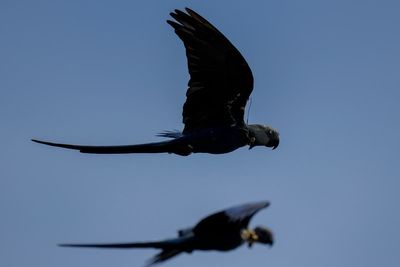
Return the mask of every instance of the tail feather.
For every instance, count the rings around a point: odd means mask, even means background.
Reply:
[[[176,256],[182,252],[183,251],[181,251],[177,249],[167,249],[163,250],[147,261],[146,267],[152,266],[153,265],[158,264],[167,260],[171,258]]]
[[[172,141],[157,142],[153,143],[141,144],[133,145],[111,146],[91,146],[79,145],[56,143],[50,142],[37,140],[32,138],[32,141],[38,143],[50,146],[65,148],[69,149],[78,150],[82,153],[101,154],[116,154],[139,153],[154,153],[173,152],[173,148],[176,144],[171,143]]]
[[[151,248],[167,250],[182,249],[184,250],[188,244],[192,241],[192,236],[184,236],[186,237],[181,237],[163,240],[162,241],[146,242],[137,242],[123,243],[119,243],[87,244],[71,243],[63,244],[59,244],[59,246],[64,247],[91,248],[115,248],[119,249],[142,248]]]
[[[162,251],[150,259],[146,262],[146,267],[149,267],[167,260],[175,256],[188,249],[188,245],[192,239],[192,237],[179,237],[179,238],[164,240],[165,241],[149,242],[121,243],[116,243],[94,244],[59,244],[59,246],[64,247],[87,248],[93,248],[116,249],[121,249],[144,248],[151,248],[162,249]]]
[[[147,242],[125,243],[116,243],[94,244],[59,244],[60,247],[67,247],[86,248],[109,248],[122,249],[143,248],[154,248],[163,249],[167,247],[171,247],[170,243],[166,241],[162,241],[158,242]]]
[[[193,235],[187,235],[180,237],[161,241],[151,242],[145,242],[123,243],[115,243],[93,244],[59,244],[59,246],[64,247],[89,248],[128,249],[137,248],[150,248],[161,249],[162,251],[154,256],[147,262],[146,267],[163,262],[185,251],[192,251]]]

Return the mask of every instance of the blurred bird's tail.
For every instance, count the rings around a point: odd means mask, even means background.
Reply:
[[[147,261],[146,267],[152,266],[152,265],[160,263],[165,261],[171,258],[176,256],[182,252],[183,251],[181,251],[177,249],[165,249],[163,250],[157,254]]]
[[[65,247],[88,248],[101,248],[122,249],[145,248],[151,248],[162,249],[162,251],[154,256],[147,262],[146,266],[148,267],[154,264],[160,263],[169,259],[185,251],[192,251],[189,247],[192,241],[192,237],[178,237],[178,238],[163,240],[165,241],[147,242],[121,243],[90,244],[61,244],[58,246]]]
[[[96,244],[59,244],[60,247],[67,247],[86,248],[92,248],[121,249],[143,248],[164,248],[164,242],[138,242],[134,243],[116,243]]]

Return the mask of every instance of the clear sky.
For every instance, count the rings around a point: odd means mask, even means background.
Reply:
[[[175,236],[177,229],[190,226],[204,216],[217,210],[248,201],[271,200],[271,206],[254,217],[252,225],[264,224],[273,229],[277,240],[274,247],[255,246],[250,250],[244,246],[230,253],[201,252],[180,256],[165,263],[165,267],[243,266],[298,267],[377,266],[400,267],[400,193],[399,169],[400,93],[400,2],[387,0],[348,0],[172,1],[14,1],[2,0],[0,4],[0,244],[0,265],[10,267],[33,266],[48,267],[85,266],[108,267],[141,266],[157,250],[104,250],[59,248],[55,244],[66,242],[108,242],[153,240]],[[249,121],[274,125],[281,132],[281,143],[277,150],[258,148],[251,150],[243,148],[226,155],[197,154],[186,157],[165,154],[153,155],[90,155],[30,143],[31,138],[79,144],[103,145],[128,144],[161,140],[154,135],[163,130],[182,129],[181,112],[188,76],[183,45],[165,22],[171,10],[192,7],[220,29],[244,55],[253,71],[255,82]]]

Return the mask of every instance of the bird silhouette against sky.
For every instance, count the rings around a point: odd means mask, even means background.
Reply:
[[[147,242],[123,243],[99,244],[59,244],[63,247],[98,248],[130,249],[137,248],[150,248],[161,249],[161,252],[157,254],[148,261],[146,266],[148,266],[165,261],[183,252],[190,253],[196,250],[201,250],[205,251],[209,250],[224,251],[232,250],[240,246],[245,243],[250,247],[255,243],[266,244],[272,246],[274,241],[272,232],[268,228],[259,226],[249,230],[248,225],[251,219],[258,211],[269,206],[269,202],[265,201],[261,201],[235,206],[215,213],[206,217],[192,227],[178,231],[178,237],[161,241]]]
[[[231,152],[241,147],[248,145],[250,149],[256,146],[265,146],[274,149],[279,146],[279,134],[277,130],[269,126],[258,124],[247,124],[244,119],[245,107],[253,88],[253,76],[250,68],[241,54],[221,32],[205,19],[191,9],[186,8],[186,13],[178,10],[170,14],[176,21],[166,20],[171,25],[185,46],[190,78],[186,95],[186,100],[183,106],[183,119],[184,127],[183,131],[167,131],[157,135],[171,139],[159,142],[131,145],[107,146],[93,146],[56,143],[31,139],[35,142],[51,146],[77,150],[83,153],[106,154],[139,153],[172,153],[184,156],[194,153],[204,153],[221,154]]]

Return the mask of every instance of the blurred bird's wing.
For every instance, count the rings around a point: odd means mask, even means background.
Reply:
[[[261,201],[259,202],[254,202],[240,205],[229,208],[218,212],[206,217],[199,222],[194,228],[193,232],[197,233],[202,232],[213,231],[213,229],[220,229],[229,226],[234,226],[240,229],[247,227],[251,218],[260,210],[269,206],[269,201]]]
[[[253,216],[259,211],[264,208],[268,207],[271,204],[267,201],[259,201],[261,202],[256,202],[244,204],[236,206],[229,208],[224,211],[230,219],[232,221],[239,221],[246,220],[246,219],[250,220],[252,216]]]
[[[184,133],[201,128],[205,128],[219,126],[231,126],[237,124],[244,124],[244,114],[246,103],[253,89],[253,77],[249,66],[241,54],[223,34],[205,19],[191,9],[186,8],[186,13],[176,9],[171,15],[176,21],[167,21],[175,30],[175,32],[183,42],[186,49],[186,53],[190,78],[186,95],[186,101],[183,107],[183,113]]]

